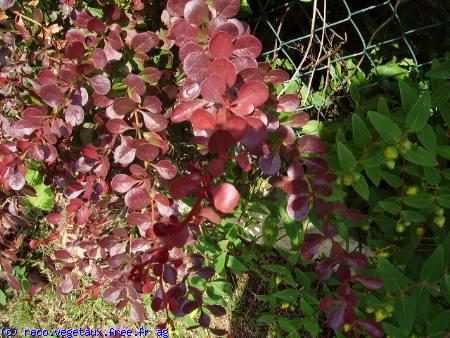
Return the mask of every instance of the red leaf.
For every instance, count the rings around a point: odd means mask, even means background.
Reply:
[[[71,104],[67,106],[65,114],[65,121],[72,126],[77,126],[81,124],[83,122],[84,118],[84,111],[82,107],[78,105],[73,105]]]
[[[143,322],[147,313],[147,312],[144,305],[143,304],[136,301],[135,301],[131,303],[130,311],[130,315],[132,320],[135,321]]]
[[[184,16],[187,22],[194,25],[198,26],[208,21],[209,17],[209,8],[203,0],[191,0],[185,5],[184,10]]]
[[[236,81],[237,73],[235,65],[227,59],[216,59],[209,64],[208,69],[208,73],[211,75],[216,75],[221,77],[227,83],[228,87],[232,87]]]
[[[240,141],[248,148],[252,150],[256,148],[262,144],[266,140],[267,136],[267,129],[264,123],[260,119],[251,117],[247,118],[248,130],[244,137]]]
[[[153,161],[159,154],[159,149],[156,147],[150,144],[145,143],[138,146],[136,152],[136,158],[137,156],[140,160],[147,161]]]
[[[126,193],[127,192],[136,185],[139,181],[125,174],[119,174],[115,176],[114,176],[111,182],[111,187],[112,187],[114,191],[121,193]]]
[[[199,214],[203,217],[207,218],[210,222],[217,224],[220,224],[221,222],[221,217],[215,212],[211,208],[203,207],[201,209]]]
[[[222,77],[215,75],[210,75],[203,80],[201,87],[201,94],[203,98],[209,101],[216,103],[223,103],[226,90],[226,85]]]
[[[214,130],[216,125],[216,121],[214,117],[207,111],[202,109],[198,109],[200,110],[197,110],[192,114],[191,121],[193,128],[198,129],[210,130]]]
[[[193,52],[186,56],[183,62],[183,69],[188,78],[194,81],[200,81],[204,79],[208,74],[208,67],[210,63],[210,59],[205,52]]]
[[[147,67],[141,71],[140,76],[145,82],[152,84],[158,83],[161,77],[161,71],[158,69],[154,67]]]
[[[264,174],[269,175],[273,175],[280,170],[281,166],[281,159],[278,153],[270,153],[272,154],[264,155],[260,156],[258,162],[260,167]]]
[[[232,54],[234,49],[231,37],[227,32],[218,32],[211,40],[209,46],[209,50],[215,59],[225,58],[229,58]]]
[[[240,9],[240,0],[213,0],[213,4],[217,11],[217,15],[219,16],[219,15],[224,17],[229,18],[236,16]]]
[[[326,152],[327,150],[326,146],[322,144],[318,136],[312,135],[305,135],[300,138],[299,143],[299,149],[301,153],[305,152],[310,153],[322,154]]]
[[[194,111],[195,111],[204,107],[206,103],[204,100],[192,100],[194,101],[189,101],[183,102],[175,108],[172,114],[171,118],[172,122],[176,123],[180,123],[182,122],[190,119]]]
[[[236,142],[232,135],[228,132],[224,130],[218,130],[213,133],[209,139],[208,145],[208,149],[210,153],[217,154],[223,154],[228,152],[228,150],[236,144]]]
[[[123,81],[123,83],[125,83],[129,89],[141,96],[142,94],[143,96],[146,90],[146,86],[144,80],[139,77],[138,75],[134,74],[128,74]]]
[[[364,276],[361,276],[357,277],[357,279],[360,283],[364,285],[367,289],[374,290],[381,288],[383,285],[383,281],[377,278]]]
[[[240,57],[248,57],[256,59],[261,53],[262,49],[262,45],[258,38],[254,36],[250,35],[243,35],[237,39],[234,45],[234,54]]]
[[[72,257],[70,253],[66,250],[56,250],[54,253],[56,259],[63,261],[70,260]]]
[[[136,103],[132,100],[126,97],[121,97],[116,99],[115,98],[113,105],[114,112],[119,115],[125,115],[132,110],[136,108]]]
[[[41,87],[40,94],[41,99],[47,104],[52,107],[55,108],[59,106],[63,103],[64,103],[64,97],[63,93],[58,85],[54,84],[50,84]]]
[[[90,79],[91,84],[95,92],[100,95],[106,95],[111,89],[111,84],[109,79],[102,75],[96,75]]]
[[[213,198],[214,206],[220,211],[224,213],[230,213],[235,209],[238,204],[240,197],[240,195],[236,188],[230,183],[222,183],[213,189]]]
[[[197,43],[193,42],[189,42],[184,44],[180,47],[180,48],[178,56],[181,62],[183,62],[186,57],[190,54],[194,52],[204,52],[204,48]]]
[[[9,285],[14,289],[18,291],[21,291],[22,289],[22,287],[20,283],[17,278],[10,274],[7,274],[6,277],[6,279]]]
[[[180,199],[186,196],[195,189],[199,187],[200,186],[199,182],[192,180],[190,177],[186,176],[181,176],[172,181],[171,182],[169,186],[169,190],[172,197],[176,200]]]
[[[45,286],[44,284],[40,284],[38,285],[33,285],[28,291],[29,296],[32,297],[33,297],[39,293]]]
[[[304,175],[304,170],[303,165],[301,165],[297,160],[293,160],[289,165],[287,172],[289,178],[291,179],[295,179],[302,178]]]
[[[238,92],[238,96],[235,103],[244,104],[250,104],[256,107],[263,105],[267,100],[269,96],[269,91],[267,87],[263,82],[257,81],[252,80],[245,83],[240,88]]]
[[[266,76],[266,78],[270,83],[275,84],[279,84],[284,82],[288,80],[289,79],[289,75],[286,71],[279,69],[273,69],[275,70],[270,70]]]
[[[278,112],[295,112],[298,107],[300,103],[300,99],[299,99],[298,95],[292,94],[288,94],[281,97],[278,102],[276,110]],[[300,115],[303,119],[307,118],[306,122],[305,123],[309,120],[309,116],[305,113],[302,113],[307,115]]]
[[[124,136],[123,138],[122,136],[122,143],[117,147],[116,148],[114,152],[114,158],[115,162],[120,163],[124,166],[126,166],[132,163],[135,157],[136,151],[136,149],[132,146],[133,144],[133,140],[132,138],[128,136]]]
[[[168,125],[168,122],[166,118],[160,114],[150,113],[147,112],[143,110],[140,111],[144,119],[144,123],[147,129],[148,130],[154,132],[160,132],[166,129]]]
[[[166,7],[170,14],[174,16],[183,16],[184,14],[184,8],[186,4],[189,0],[169,0]]]
[[[66,44],[65,48],[64,53],[67,57],[71,59],[75,59],[80,58],[84,56],[85,49],[83,43],[79,41],[71,41]]]
[[[322,243],[325,239],[325,237],[320,234],[307,234],[305,237],[300,253],[302,258],[306,260],[309,260],[313,258],[318,252],[322,244]]]
[[[124,120],[120,119],[112,119],[107,122],[106,127],[108,130],[110,132],[114,134],[119,134],[123,133],[128,130],[130,130],[132,129]]]
[[[159,37],[153,32],[147,31],[148,32],[138,33],[132,38],[131,43],[132,48],[138,53],[146,53],[158,45],[159,41]]]
[[[127,192],[125,196],[125,203],[128,207],[129,208],[133,210],[141,210],[145,208],[150,202],[148,192],[141,188],[133,188]]]
[[[168,180],[172,179],[176,176],[177,172],[177,168],[168,160],[162,160],[155,164],[151,165],[156,168],[158,172],[164,179],[168,179]]]
[[[375,338],[380,338],[384,337],[384,332],[383,328],[380,323],[378,323],[372,320],[363,320],[359,322],[360,326],[372,337]]]
[[[308,216],[309,212],[309,198],[308,196],[298,195],[290,195],[288,199],[287,212],[290,217],[297,221],[303,221]]]
[[[309,121],[309,117],[308,113],[304,112],[300,112],[289,117],[287,120],[284,124],[292,127],[293,128],[299,128],[303,126]]]

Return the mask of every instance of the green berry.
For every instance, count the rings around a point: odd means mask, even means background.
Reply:
[[[374,312],[375,310],[373,307],[369,306],[367,306],[365,310],[366,310],[366,313],[370,314]]]
[[[439,207],[439,209],[438,207],[435,211],[435,215],[438,216],[443,216],[444,214],[444,209]]]
[[[354,181],[358,181],[361,177],[362,176],[358,173],[354,173],[353,175],[353,179]]]
[[[398,155],[398,152],[396,148],[392,147],[387,147],[384,152],[385,157],[389,160],[393,160],[397,159]]]
[[[405,194],[411,196],[412,196],[416,195],[418,190],[417,186],[410,186],[406,189]]]
[[[422,227],[418,227],[416,230],[416,234],[419,236],[423,236],[425,232],[425,229]]]
[[[395,168],[395,161],[391,160],[387,160],[389,161],[386,161],[386,167],[392,170]]]
[[[434,222],[439,228],[443,228],[444,225],[446,221],[446,218],[443,216],[437,216],[435,217],[434,218]]]
[[[343,177],[343,184],[346,186],[351,186],[353,182],[353,177],[348,175],[347,175]]]
[[[408,152],[411,149],[412,145],[410,141],[407,140],[405,141],[401,144],[401,147],[404,152]]]
[[[403,233],[405,230],[405,225],[401,223],[398,223],[396,227],[396,231],[399,233]]]

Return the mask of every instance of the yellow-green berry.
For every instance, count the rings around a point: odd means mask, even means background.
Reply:
[[[386,162],[386,167],[392,170],[395,168],[395,161],[393,160],[389,160],[387,161]]]
[[[399,233],[403,233],[405,230],[405,225],[402,223],[398,223],[396,227],[396,231]]]
[[[420,236],[424,235],[425,231],[426,230],[422,227],[417,227],[416,232],[417,235]]]
[[[405,194],[411,196],[412,196],[416,195],[418,190],[417,186],[410,186],[406,189]]]
[[[398,155],[398,152],[396,148],[390,146],[385,149],[384,154],[387,160],[393,160],[397,159]]]
[[[445,211],[444,210],[444,209],[439,207],[439,209],[438,207],[435,211],[435,215],[438,216],[443,216]]]
[[[440,228],[442,228],[444,226],[446,219],[444,216],[438,216],[434,217],[434,223]]]
[[[343,177],[343,184],[346,186],[351,186],[353,182],[353,177],[349,175],[347,175]]]

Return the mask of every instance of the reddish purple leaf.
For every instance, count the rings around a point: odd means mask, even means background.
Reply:
[[[69,274],[66,274],[65,277],[64,281],[59,285],[62,293],[66,294],[70,292],[74,289],[75,285],[75,280],[73,276]]]
[[[269,175],[273,175],[280,170],[281,166],[281,159],[277,151],[276,153],[272,153],[267,155],[263,155],[259,157],[258,162],[259,165],[264,174]]]
[[[121,97],[116,99],[115,98],[113,105],[114,112],[118,115],[125,115],[132,110],[136,108],[136,103],[132,100],[126,97]]]
[[[144,305],[142,303],[135,301],[131,303],[130,312],[131,319],[134,321],[143,322],[147,313],[147,312]]]
[[[161,71],[158,69],[154,67],[147,67],[141,71],[140,76],[145,82],[152,84],[158,83],[161,77]]]
[[[219,317],[223,316],[227,313],[226,312],[225,308],[219,305],[206,305],[207,308],[214,316]]]
[[[127,192],[125,196],[125,203],[127,207],[133,210],[141,210],[148,206],[150,202],[149,198],[149,194],[144,189],[140,188],[133,188]]]
[[[298,107],[300,103],[300,100],[298,95],[292,94],[288,94],[283,96],[278,100],[277,109],[276,107],[277,112],[295,112]],[[307,117],[307,119],[305,123],[309,120],[309,116],[307,114],[306,117],[302,115],[303,120]],[[303,113],[301,114],[306,114],[307,113]]]
[[[354,251],[346,255],[346,261],[356,269],[365,269],[369,267],[368,259],[366,255],[362,253],[357,251]]]
[[[145,81],[135,74],[128,74],[123,81],[123,83],[125,83],[129,89],[141,96],[145,94],[146,88]]]
[[[309,212],[309,198],[308,196],[298,195],[290,195],[288,199],[287,212],[290,217],[297,221],[303,221],[308,216]]]
[[[214,0],[213,3],[214,6],[217,11],[217,15],[224,16],[222,17],[230,18],[236,16],[240,9],[240,0]]]
[[[378,323],[372,320],[363,320],[359,322],[360,325],[368,334],[369,335],[374,338],[381,338],[385,336],[383,328],[380,323]]]
[[[218,130],[213,133],[209,139],[208,145],[208,149],[210,153],[217,154],[223,154],[228,152],[228,150],[236,144],[236,142],[233,136],[228,132],[224,130]]]
[[[184,14],[184,9],[187,2],[189,2],[189,0],[169,0],[167,3],[166,9],[168,10],[171,15],[176,16],[183,16]]]
[[[114,134],[119,134],[123,133],[128,130],[130,130],[132,129],[124,120],[120,119],[112,119],[107,122],[106,127],[108,130],[110,132]]]
[[[383,281],[377,278],[364,276],[361,276],[357,277],[357,279],[360,283],[364,285],[367,289],[374,290],[381,288],[383,285]]]
[[[226,90],[226,85],[222,77],[215,75],[210,75],[204,79],[201,86],[201,94],[203,98],[209,101],[216,103],[223,103]]]
[[[200,81],[204,79],[208,74],[208,67],[210,63],[210,59],[205,52],[193,52],[186,56],[183,62],[183,69],[187,77],[194,81]]]
[[[145,143],[138,146],[136,152],[136,158],[137,156],[140,160],[147,161],[152,161],[159,156],[159,149],[151,144]]]
[[[168,180],[172,179],[176,176],[177,172],[177,167],[172,164],[169,160],[162,160],[155,164],[152,164],[153,168],[154,166],[158,172],[164,179],[168,179]]]
[[[168,125],[168,122],[166,118],[160,114],[150,113],[143,110],[140,111],[143,117],[145,126],[146,126],[147,130],[158,133],[166,129]]]
[[[100,95],[104,95],[108,94],[111,89],[111,85],[110,80],[106,77],[102,75],[96,75],[90,79],[91,83],[92,86],[95,92]]]
[[[294,179],[302,178],[304,175],[304,169],[302,164],[300,164],[297,160],[293,160],[289,165],[287,172],[288,177],[293,180]]]
[[[180,48],[178,56],[181,62],[183,62],[186,57],[190,54],[194,52],[204,52],[204,48],[197,43],[193,42],[189,42],[184,44],[180,47]]]
[[[58,85],[54,84],[50,84],[41,87],[40,94],[41,99],[47,104],[52,107],[55,108],[59,106],[64,103],[64,97],[63,93]]]
[[[71,104],[67,106],[65,114],[65,121],[72,126],[77,126],[81,124],[83,122],[84,118],[84,111],[82,107],[78,105],[73,105]]]
[[[125,174],[119,174],[115,176],[114,176],[111,182],[111,187],[112,187],[114,191],[121,193],[126,193],[127,192],[136,185],[139,181]]]
[[[185,5],[184,10],[184,16],[187,22],[194,25],[198,26],[208,21],[209,17],[209,8],[203,0],[191,0]]]
[[[250,104],[256,107],[263,105],[267,100],[269,96],[269,91],[267,86],[263,82],[257,81],[249,81],[243,84],[239,89],[238,93],[238,97],[235,102],[241,104]]]
[[[12,275],[11,274],[7,274],[6,277],[6,279],[9,285],[14,289],[18,291],[22,291],[22,287],[18,279]]]
[[[66,44],[65,48],[64,53],[67,57],[71,59],[75,59],[80,58],[84,56],[85,49],[83,43],[79,41],[71,41]]]
[[[322,243],[325,239],[325,237],[319,234],[306,234],[305,237],[300,253],[302,258],[306,260],[309,260],[313,258],[318,252],[322,244]]]
[[[99,34],[103,34],[105,30],[106,26],[99,18],[95,17],[91,19],[90,19],[87,24],[87,28],[90,32],[94,32]]]
[[[237,39],[234,45],[234,54],[239,57],[249,57],[255,59],[261,54],[262,49],[262,45],[259,39],[252,35],[243,35]]]
[[[103,297],[106,301],[111,302],[117,301],[119,299],[122,289],[123,288],[115,287],[110,287],[106,289],[105,290],[103,293]]]
[[[208,71],[209,75],[215,75],[219,76],[227,83],[228,87],[232,87],[235,84],[237,75],[236,68],[232,62],[227,59],[216,59],[209,64]]]
[[[125,166],[126,166],[132,163],[135,157],[136,151],[136,149],[132,146],[133,144],[133,140],[131,137],[125,136],[126,137],[122,137],[122,143],[117,147],[116,148],[114,152],[114,159],[116,163],[120,163]]]
[[[211,131],[215,129],[216,123],[215,117],[209,112],[205,110],[201,109],[198,110],[197,110],[192,114],[191,121],[192,126],[196,129],[211,130]]]
[[[262,144],[266,140],[267,136],[267,129],[264,123],[260,119],[251,117],[246,119],[249,127],[247,132],[241,140],[242,143],[248,148],[252,150],[256,148]]]
[[[326,152],[327,150],[326,146],[322,144],[319,137],[314,135],[305,135],[300,138],[299,143],[299,149],[301,153],[307,152],[308,153],[322,154]]]
[[[201,311],[201,313],[199,317],[198,322],[202,327],[208,328],[210,324],[211,320],[210,318],[205,312]]]
[[[266,76],[267,81],[268,81],[273,84],[279,84],[284,82],[288,80],[289,79],[289,75],[286,71],[279,69],[273,69],[275,70],[270,70]]]
[[[194,101],[189,101],[183,102],[175,108],[172,114],[171,118],[172,122],[176,123],[180,123],[182,122],[190,119],[194,111],[195,111],[204,107],[206,103],[206,101],[202,100],[192,100]]]
[[[209,50],[214,59],[229,58],[233,53],[234,48],[231,37],[227,32],[218,32],[211,40],[209,46]]]
[[[56,259],[63,261],[70,260],[72,257],[70,253],[66,250],[56,250],[54,253]]]
[[[287,121],[283,124],[293,127],[291,128],[299,128],[303,126],[309,121],[309,117],[308,113],[304,112],[300,112],[289,117]]]
[[[345,323],[345,307],[346,306],[342,305],[341,306],[336,309],[336,310],[331,312],[328,317],[328,326],[333,329],[336,330],[341,330]]]
[[[148,32],[138,33],[132,38],[131,43],[131,47],[138,53],[146,53],[158,45],[159,41],[159,37],[153,32],[147,31]]]
[[[232,184],[228,183],[222,183],[213,189],[213,200],[215,208],[224,213],[229,213],[233,211],[239,203],[240,195],[236,188]]]
[[[38,285],[33,285],[28,291],[29,296],[32,297],[33,297],[39,293],[45,286],[44,284],[40,284]]]
[[[186,43],[191,42],[199,42],[202,34],[200,28],[196,26],[190,24],[184,20],[179,20],[170,28],[169,32],[169,36],[174,38],[177,45],[181,46]]]

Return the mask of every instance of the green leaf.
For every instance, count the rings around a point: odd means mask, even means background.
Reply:
[[[381,177],[392,187],[397,189],[401,187],[403,185],[403,181],[397,176],[383,171],[381,174]]]
[[[301,310],[304,315],[309,316],[313,315],[315,312],[312,306],[305,301],[307,300],[302,299],[301,302],[300,306]]]
[[[427,168],[423,168],[426,181],[430,184],[435,185],[440,183],[441,179],[441,177],[438,168],[434,167],[425,167]]]
[[[368,200],[369,198],[369,188],[366,179],[362,176],[360,176],[360,178],[356,180],[353,181],[352,185],[354,189],[364,200]]]
[[[409,210],[404,210],[403,212],[402,210],[403,219],[404,217],[405,221],[417,223],[426,221],[425,220],[425,217],[420,213],[415,211]]]
[[[426,75],[431,78],[444,79],[450,79],[450,60],[448,60],[438,64],[434,62],[432,68]]]
[[[408,70],[399,66],[397,63],[389,63],[391,64],[381,65],[374,68],[374,72],[382,77],[391,78],[401,78],[408,73]]]
[[[365,123],[358,114],[353,114],[352,117],[352,124],[353,138],[356,146],[360,147],[358,148],[363,148],[370,144],[372,138],[370,133]]]
[[[384,282],[384,287],[387,292],[394,293],[400,292],[401,290],[405,288],[413,282],[408,278],[399,270],[387,260],[381,257],[378,258],[379,265],[378,272],[380,276]]]
[[[390,143],[394,143],[401,137],[402,133],[398,125],[389,118],[377,112],[373,111],[369,111],[368,116],[370,121],[380,136],[386,141]]]
[[[445,266],[445,254],[443,246],[440,244],[428,258],[425,262],[420,272],[420,279],[423,281],[433,282],[439,279],[443,275]]]
[[[273,296],[283,300],[285,300],[289,302],[294,301],[297,299],[298,295],[299,294],[297,290],[290,288],[288,288],[274,293]]]
[[[411,131],[414,132],[420,131],[425,125],[431,113],[431,100],[429,92],[425,92],[417,101],[414,105],[409,112],[407,116],[406,123],[407,128]]]
[[[438,148],[437,148],[439,156],[440,156],[446,159],[450,160],[450,146],[438,146]]]
[[[431,153],[423,148],[424,147],[419,147],[416,149],[412,149],[407,152],[404,156],[408,161],[414,164],[423,166],[428,167],[435,166],[439,165],[438,164],[435,157],[437,157]]]
[[[422,144],[426,149],[434,154],[436,154],[438,149],[437,144],[437,140],[436,135],[432,127],[428,124],[426,124],[424,128],[417,133],[417,135],[419,139]]]
[[[52,191],[49,186],[45,185],[43,182],[43,176],[37,171],[31,170],[33,169],[28,169],[26,175],[26,180],[29,185],[33,187],[36,192],[36,196],[27,196],[27,200],[35,207],[44,211],[51,211],[54,207],[55,201],[55,197]]]
[[[404,80],[399,80],[398,82],[400,91],[401,101],[402,107],[405,112],[409,112],[417,100],[417,95],[418,97],[416,90],[412,87]]]
[[[381,96],[378,101],[377,110],[377,112],[381,114],[386,116],[390,115],[390,113],[388,105],[386,100],[384,96]]]
[[[337,145],[339,161],[342,169],[343,169],[347,172],[352,172],[356,169],[357,164],[356,160],[352,153],[344,143],[338,142]]]
[[[450,274],[447,274],[447,272],[444,276],[444,282],[443,293],[444,297],[449,304],[450,302]]]
[[[433,106],[440,107],[445,104],[449,100],[450,96],[450,85],[445,83],[442,83],[437,89],[433,91],[431,97],[431,101]]]
[[[408,338],[408,335],[405,335],[403,331],[399,328],[392,325],[384,322],[383,325],[383,327],[386,333],[390,335],[391,337],[400,338]]]
[[[227,253],[223,253],[217,257],[215,264],[215,270],[217,273],[221,273],[224,270],[227,263]]]
[[[408,336],[410,334],[413,328],[415,317],[416,312],[415,310],[416,308],[414,300],[410,297],[403,295],[402,299],[397,303],[396,309],[394,313],[400,326],[401,331]]]
[[[450,194],[443,193],[439,195],[438,200],[439,205],[445,208],[449,208],[450,210]]]
[[[248,271],[248,268],[241,262],[235,257],[230,255],[228,258],[227,267],[228,267],[234,272],[237,274],[240,274],[246,271]]]
[[[431,323],[428,327],[427,331],[428,335],[437,335],[440,337],[444,337],[445,335],[446,330],[450,328],[450,310],[446,310],[437,316]]]
[[[381,169],[378,167],[365,167],[366,174],[375,186],[378,187],[380,182],[381,176]]]
[[[0,305],[1,305],[5,306],[7,302],[7,298],[5,292],[4,294],[3,290],[0,289]]]
[[[411,207],[420,209],[423,208],[432,208],[434,204],[433,203],[433,195],[432,195],[428,193],[418,193],[418,194],[411,196],[406,196],[403,201],[406,205]]]
[[[400,213],[401,209],[400,205],[397,203],[392,202],[388,201],[379,201],[378,204],[385,210],[390,213],[394,215],[398,215]]]

